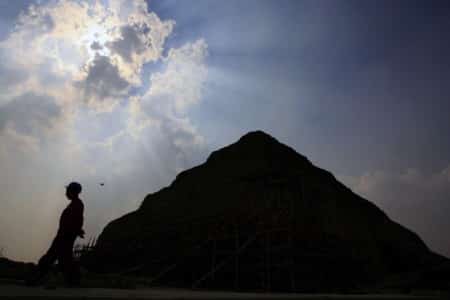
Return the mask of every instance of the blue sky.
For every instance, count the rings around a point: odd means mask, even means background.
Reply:
[[[112,30],[116,35],[102,37],[103,31],[96,37],[111,54],[104,57],[84,55],[81,50],[77,61],[72,56],[48,57],[36,51],[41,66],[52,66],[25,70],[13,61],[25,58],[3,50],[22,46],[11,33],[21,11],[25,14],[30,1],[3,1],[0,5],[0,38],[3,42],[0,86],[9,92],[0,99],[0,137],[5,141],[0,163],[15,171],[15,185],[0,196],[0,205],[13,209],[30,204],[21,199],[28,194],[49,198],[46,208],[54,210],[50,217],[56,218],[65,203],[58,200],[58,185],[77,177],[86,187],[85,196],[91,206],[86,227],[94,236],[112,218],[136,208],[145,195],[169,184],[179,171],[203,162],[211,151],[233,142],[248,131],[262,129],[306,156],[315,164],[330,171],[353,190],[380,206],[394,219],[416,231],[432,249],[450,256],[450,238],[441,236],[450,224],[450,146],[448,113],[450,109],[450,43],[447,36],[450,29],[450,5],[445,1],[264,1],[217,1],[199,0],[193,1],[149,1],[148,9],[159,19],[140,13],[148,26],[162,36],[160,53],[157,47],[133,43],[133,32],[126,36],[126,17]],[[54,224],[33,216],[35,222],[45,228],[45,234],[34,237],[32,250],[15,255],[20,259],[35,259],[52,237]],[[23,185],[28,179],[22,172],[36,165],[48,171],[48,180],[41,179],[23,191]],[[44,88],[50,92],[35,97],[40,104],[35,114],[16,109]],[[59,3],[77,3],[77,1],[39,1],[36,10],[52,15]],[[122,17],[133,12],[132,1],[113,8],[113,0],[101,2]],[[64,49],[64,39],[51,32],[34,34],[56,43],[55,49]],[[37,149],[24,160],[16,153],[20,143],[29,143]],[[0,235],[0,241],[10,245],[12,254],[25,243]],[[19,130],[35,120],[43,130],[25,133]],[[46,153],[58,153],[58,167],[47,166]],[[82,101],[59,96],[79,92],[87,98]],[[24,233],[10,218],[3,222],[15,232]],[[94,181],[107,181],[110,190],[98,190]],[[46,78],[36,86],[33,80],[23,88],[24,78]],[[72,32],[67,34],[74,46],[81,37]],[[124,53],[133,53],[134,64],[128,64]],[[28,35],[30,28],[21,27],[16,31]],[[40,47],[53,47],[38,40],[32,39]],[[62,67],[53,66],[54,59],[62,61]],[[54,117],[55,104],[60,115]],[[81,167],[89,166],[89,174]],[[67,148],[76,150],[67,155]],[[96,89],[105,84],[106,90]]]
[[[449,88],[445,84],[449,74],[448,43],[445,37],[450,22],[448,18],[448,5],[435,2],[429,7],[422,1],[406,1],[364,3],[357,1],[230,1],[222,2],[198,1],[194,3],[173,1],[154,1],[150,6],[162,17],[174,19],[179,30],[168,42],[175,44],[193,35],[202,36],[207,40],[209,49],[208,65],[212,72],[203,104],[194,108],[193,114],[203,133],[220,145],[223,134],[235,138],[245,129],[263,128],[307,154],[319,163],[340,172],[356,174],[379,167],[393,169],[415,167],[433,172],[449,162],[449,141],[440,137],[450,126],[447,115],[450,105],[448,100]],[[355,162],[355,151],[362,157]],[[224,81],[220,76],[229,76]]]

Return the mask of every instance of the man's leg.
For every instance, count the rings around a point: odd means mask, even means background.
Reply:
[[[58,256],[58,260],[61,267],[62,273],[63,271],[65,281],[68,286],[76,286],[80,285],[80,271],[78,265],[74,262],[73,255],[73,246],[76,238],[69,238],[64,240],[61,250]]]
[[[50,247],[46,253],[41,257],[38,263],[36,273],[30,278],[25,283],[32,286],[42,284],[45,280],[46,275],[47,275],[57,259],[58,255],[56,254],[58,253],[59,241],[58,237],[55,237]]]

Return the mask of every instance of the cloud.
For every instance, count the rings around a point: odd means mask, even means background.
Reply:
[[[93,50],[102,50],[103,48],[103,47],[98,41],[94,41],[91,45],[90,48]]]
[[[151,75],[150,82],[150,87],[147,93],[143,97],[146,103],[146,107],[152,106],[149,110],[154,111],[157,107],[159,111],[164,110],[163,114],[183,114],[188,107],[197,103],[201,99],[202,87],[207,75],[207,69],[203,62],[207,54],[207,46],[204,40],[200,39],[192,43],[188,43],[177,49],[170,49],[168,55],[165,59],[166,67],[164,72],[155,73]]]
[[[38,135],[40,131],[52,128],[56,119],[61,116],[61,108],[57,105],[55,103],[53,98],[46,95],[40,95],[32,93],[27,93],[15,98],[5,105],[0,107],[0,132],[4,130],[6,127],[10,127],[18,133],[28,136],[34,136]]]
[[[142,39],[139,34],[141,32],[148,31],[149,29],[145,27],[142,29],[140,29],[136,26],[123,26],[120,31],[122,37],[108,44],[109,48],[114,52],[118,54],[127,62],[133,62],[133,56],[138,55],[145,51],[147,47],[151,47],[151,40],[146,41]]]
[[[126,78],[131,82],[139,84],[141,80],[139,76],[145,63],[158,61],[162,56],[164,42],[171,33],[175,24],[173,20],[161,21],[157,15],[148,11],[145,2],[139,1],[134,1],[132,5],[127,7],[136,10],[127,16],[127,22],[118,27],[117,31],[114,39],[105,43],[105,46],[110,49],[112,56],[117,60],[119,68]]]
[[[175,21],[162,20],[154,13],[149,11],[145,0],[127,1],[123,0],[97,1],[55,0],[32,5],[17,18],[15,28],[0,44],[0,139],[0,227],[0,247],[5,245],[11,258],[35,261],[46,249],[55,232],[59,214],[67,203],[64,196],[64,185],[73,180],[80,181],[83,186],[82,196],[85,201],[85,229],[88,236],[96,236],[111,219],[137,208],[147,193],[153,192],[170,183],[179,171],[199,163],[206,158],[206,142],[190,119],[189,108],[200,103],[207,74],[206,58],[208,45],[201,39],[189,41],[177,48],[166,48],[165,41],[174,29]],[[146,69],[149,63],[160,66],[158,73]],[[98,182],[106,182],[104,187],[99,187]]]
[[[125,81],[130,85],[140,85],[142,67],[149,62],[155,62],[161,59],[164,42],[172,31],[174,24],[172,20],[162,21],[156,14],[149,12],[146,2],[142,0],[126,1],[113,0],[106,4],[95,1],[82,2],[71,0],[50,1],[42,5],[30,5],[26,12],[21,14],[12,33],[5,40],[0,43],[0,52],[10,66],[17,70],[22,69],[29,73],[37,75],[32,83],[34,89],[38,90],[44,88],[49,81],[53,82],[58,79],[69,86],[74,83],[99,78],[91,73],[102,69],[107,72],[106,77],[111,76],[123,87]],[[91,98],[89,104],[97,99],[102,109],[105,104],[101,98]],[[77,101],[80,95],[73,94],[73,101]],[[92,92],[92,88],[88,84],[88,91]],[[106,91],[102,91],[99,95],[104,95]],[[119,99],[123,93],[119,93]]]
[[[130,85],[128,81],[121,77],[117,66],[112,63],[111,59],[107,56],[96,55],[92,63],[88,66],[87,77],[83,80],[74,84],[81,89],[82,89],[83,97],[88,103],[93,105],[96,108],[101,109],[103,102],[120,98],[127,95],[127,90]],[[107,107],[107,109],[111,109],[114,104],[113,100]]]
[[[431,249],[447,256],[450,256],[450,236],[441,234],[450,226],[448,215],[450,209],[450,165],[434,173],[427,174],[418,169],[410,168],[398,173],[383,171],[378,171],[368,172],[358,177],[353,177],[345,176],[341,177],[342,181],[352,188],[357,193],[372,201],[386,211],[389,216],[398,222],[417,232]]]
[[[27,79],[28,74],[23,70],[14,68],[7,65],[7,59],[0,51],[0,87],[5,88],[2,91],[2,96],[10,90],[17,84]],[[2,102],[0,99],[0,105]]]

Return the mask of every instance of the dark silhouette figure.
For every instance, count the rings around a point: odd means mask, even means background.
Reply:
[[[28,285],[36,285],[42,282],[57,259],[61,271],[63,272],[65,281],[68,286],[76,286],[80,284],[80,273],[79,266],[73,262],[73,249],[74,243],[77,237],[84,238],[83,221],[83,216],[84,206],[79,197],[82,189],[81,185],[76,182],[71,182],[66,188],[66,196],[71,202],[64,210],[60,218],[59,227],[57,234],[47,252],[41,258],[38,263],[37,272],[35,277],[28,281]]]

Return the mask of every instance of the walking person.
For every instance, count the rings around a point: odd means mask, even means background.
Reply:
[[[60,218],[58,231],[49,249],[41,258],[38,263],[37,270],[37,274],[31,279],[27,281],[27,285],[36,285],[41,284],[53,265],[57,260],[61,271],[63,272],[66,285],[71,286],[79,286],[81,278],[79,266],[74,263],[73,254],[73,249],[74,243],[77,237],[84,238],[83,219],[84,205],[79,196],[82,190],[81,185],[77,182],[71,182],[66,188],[66,196],[71,203],[64,209]]]

